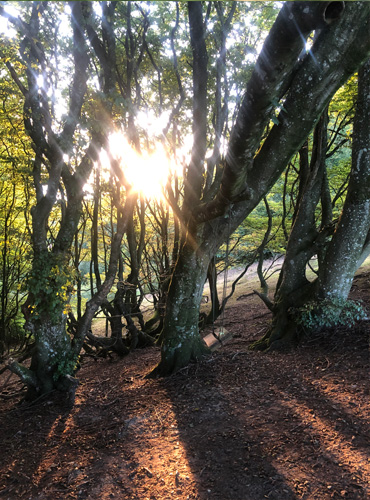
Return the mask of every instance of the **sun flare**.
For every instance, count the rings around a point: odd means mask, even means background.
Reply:
[[[163,190],[172,174],[178,170],[176,162],[169,157],[161,143],[156,143],[154,149],[150,152],[146,151],[139,153],[131,146],[124,135],[118,132],[111,134],[109,140],[110,150],[114,158],[120,161],[121,167],[128,182],[136,192],[141,193],[145,198],[152,199],[161,199],[163,196]]]

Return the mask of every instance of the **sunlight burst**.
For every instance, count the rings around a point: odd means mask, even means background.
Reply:
[[[147,198],[152,199],[158,199],[162,198],[163,189],[173,173],[177,170],[176,163],[170,159],[161,143],[156,143],[154,150],[151,152],[146,151],[139,153],[131,146],[124,135],[118,132],[111,134],[109,140],[111,153],[115,158],[119,160],[126,179],[133,189]]]

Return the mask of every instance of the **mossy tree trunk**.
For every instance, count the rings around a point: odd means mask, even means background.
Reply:
[[[308,152],[309,144],[305,142],[299,153],[299,184],[297,202],[293,219],[293,225],[289,237],[284,262],[278,280],[274,297],[274,303],[270,307],[274,314],[273,324],[270,331],[259,341],[252,345],[252,348],[263,350],[272,346],[276,347],[287,342],[294,342],[296,326],[292,324],[289,315],[289,308],[298,307],[304,303],[309,295],[312,287],[306,276],[307,264],[312,257],[320,251],[320,245],[325,244],[328,233],[328,227],[316,228],[315,218],[317,206],[320,200],[326,167],[327,129],[328,117],[326,109],[316,126],[314,134],[311,160]]]
[[[194,360],[207,351],[199,334],[199,308],[208,267],[209,257],[200,253],[200,232],[193,218],[193,210],[200,202],[202,192],[204,164],[207,147],[207,51],[205,41],[205,31],[201,2],[188,2],[188,8],[191,45],[193,57],[193,142],[191,158],[186,174],[183,205],[180,216],[182,229],[179,243],[179,251],[175,267],[168,290],[163,330],[160,337],[162,342],[160,362],[152,374],[166,375],[184,367],[190,360]]]
[[[348,191],[341,217],[332,240],[326,253],[319,279],[317,293],[319,298],[339,297],[346,299],[350,290],[355,272],[369,254],[368,237],[370,226],[370,91],[370,60],[368,60],[359,71],[357,105],[353,128],[352,153],[352,165]]]
[[[24,38],[22,56],[25,69],[25,83],[21,82],[15,70],[8,65],[10,73],[24,96],[24,118],[25,128],[32,141],[35,154],[33,177],[37,202],[31,210],[32,225],[33,266],[29,283],[29,296],[23,308],[26,318],[26,327],[34,334],[35,342],[30,369],[21,366],[11,360],[8,367],[20,375],[29,388],[28,397],[37,397],[63,385],[65,390],[76,385],[69,377],[73,373],[77,358],[66,330],[66,309],[73,279],[69,265],[69,255],[81,213],[83,190],[97,156],[95,145],[89,147],[74,173],[66,160],[72,149],[75,131],[80,119],[80,114],[86,90],[88,58],[83,31],[83,15],[82,4],[72,3],[71,21],[73,32],[73,71],[68,116],[60,133],[55,133],[53,126],[53,114],[47,98],[48,86],[46,51],[35,41],[39,39],[40,20],[47,6],[34,3],[32,7],[29,22],[14,22]],[[49,218],[55,206],[63,183],[66,202],[61,201],[62,215],[58,232],[54,239],[49,237]],[[44,88],[39,88],[38,77],[43,77]]]
[[[27,382],[28,390],[26,398],[31,400],[41,395],[50,393],[55,389],[59,389],[63,391],[73,390],[77,383],[73,376],[78,362],[78,358],[71,348],[71,340],[66,331],[66,318],[62,311],[59,311],[61,318],[57,322],[54,317],[46,315],[41,316],[36,320],[32,321],[32,330],[34,334],[35,342],[34,350],[28,375],[22,380]]]
[[[31,291],[26,304],[23,309],[26,320],[25,328],[34,336],[34,344],[30,368],[22,367],[10,359],[9,368],[20,376],[28,388],[27,399],[33,399],[40,395],[48,393],[55,389],[67,390],[76,386],[76,382],[73,377],[78,360],[78,352],[74,352],[72,340],[66,329],[69,296],[72,289],[73,278],[68,263],[68,257],[60,253],[56,254],[45,250],[34,256],[32,273],[28,283]]]
[[[92,300],[88,302],[85,313],[79,319],[76,331],[72,337],[67,333],[66,326],[69,297],[74,276],[69,264],[73,241],[79,224],[85,185],[98,158],[99,149],[106,144],[106,138],[94,129],[90,145],[83,151],[75,164],[70,163],[78,126],[81,119],[81,112],[87,87],[89,57],[85,37],[85,31],[88,15],[87,2],[70,2],[71,12],[70,16],[73,33],[70,96],[67,115],[59,134],[60,125],[55,123],[51,103],[48,97],[49,83],[47,52],[47,38],[41,42],[39,32],[47,4],[33,2],[28,22],[9,17],[20,33],[23,49],[21,54],[25,68],[25,78],[20,78],[11,63],[7,63],[8,70],[24,96],[24,118],[25,128],[32,141],[35,157],[33,167],[33,174],[36,202],[31,211],[32,223],[33,266],[29,284],[29,296],[23,308],[26,319],[26,327],[34,334],[35,346],[29,369],[10,359],[9,368],[20,376],[29,389],[28,398],[36,397],[57,389],[68,392],[75,389],[77,382],[74,375],[79,354],[86,334],[90,326],[92,317],[112,286],[116,273],[120,245],[127,221],[122,214],[123,209],[118,199],[117,231],[112,240],[111,257],[106,279]],[[57,234],[50,234],[49,227],[51,215],[57,213],[57,204],[61,204],[61,214]],[[39,88],[39,77],[43,79],[43,87]]]
[[[207,274],[209,256],[198,253],[190,242],[186,242],[180,253],[176,266],[176,271],[173,276],[169,288],[166,311],[162,333],[161,362],[154,371],[154,375],[167,375],[180,369],[185,366],[191,361],[195,361],[209,352],[199,333],[199,312],[203,289]]]

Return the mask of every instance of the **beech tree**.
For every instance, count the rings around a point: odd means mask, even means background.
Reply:
[[[77,382],[74,376],[79,354],[95,313],[109,291],[115,278],[121,242],[127,220],[123,213],[122,200],[117,200],[117,217],[116,232],[112,239],[110,260],[106,278],[87,305],[84,313],[79,321],[72,338],[66,328],[69,306],[69,298],[73,288],[74,276],[70,262],[71,250],[80,219],[83,199],[85,195],[84,187],[90,176],[95,162],[99,160],[99,150],[106,145],[106,139],[95,127],[87,138],[81,133],[82,108],[86,97],[89,59],[85,30],[88,18],[86,2],[70,2],[72,37],[72,65],[71,76],[64,75],[70,85],[67,112],[61,124],[56,118],[53,103],[53,94],[57,87],[58,74],[53,73],[50,52],[58,65],[59,52],[57,47],[50,45],[57,38],[59,5],[50,8],[46,2],[33,2],[24,18],[14,17],[0,7],[0,13],[8,19],[19,32],[20,43],[13,54],[1,54],[8,70],[24,99],[23,117],[25,129],[31,140],[34,153],[32,173],[35,193],[35,203],[31,210],[32,220],[32,244],[33,252],[32,269],[28,282],[29,297],[23,307],[27,328],[33,335],[35,340],[30,369],[10,359],[8,368],[19,375],[28,388],[28,397],[33,398],[57,388],[73,395]],[[39,41],[41,24],[45,33],[51,27],[54,37],[47,36],[43,44]],[[55,234],[50,229],[50,222],[55,215],[59,221]],[[74,148],[79,140],[84,146],[76,152]],[[127,197],[126,210],[129,214],[131,199]],[[44,16],[46,8],[49,17],[47,22]],[[12,61],[19,61],[16,68]]]
[[[207,191],[203,179],[206,142],[207,78],[206,53],[202,3],[189,1],[189,18],[193,58],[193,121],[194,141],[192,157],[186,176],[187,189],[185,193],[182,216],[186,229],[169,290],[163,334],[162,359],[153,374],[167,374],[180,368],[207,351],[198,331],[198,318],[201,296],[210,260],[222,243],[251,212],[280,176],[293,154],[298,151],[317,122],[336,91],[355,72],[368,56],[370,48],[369,25],[369,5],[365,2],[350,3],[338,2],[288,2],[284,4],[265,42],[250,79],[233,128],[231,132],[226,156],[222,163],[222,177],[220,183]],[[311,50],[305,51],[306,39],[314,30],[315,34]],[[280,109],[275,126],[265,130],[276,109]]]
[[[346,198],[341,216],[337,224],[331,218],[331,198],[325,178],[325,159],[327,148],[327,112],[325,111],[315,129],[313,150],[310,163],[308,163],[307,145],[301,152],[300,173],[300,193],[295,218],[289,238],[285,258],[276,289],[273,304],[265,296],[261,296],[274,315],[273,324],[264,337],[251,346],[258,349],[275,349],[297,341],[302,333],[308,334],[321,328],[333,326],[340,321],[340,317],[344,314],[347,325],[363,316],[360,306],[347,300],[355,272],[370,253],[369,242],[370,220],[368,210],[370,199],[369,180],[369,160],[370,130],[368,125],[370,78],[370,64],[368,60],[360,69],[358,76],[358,90],[356,110],[353,127],[352,154],[352,166]],[[306,265],[314,255],[318,255],[317,279],[309,281],[306,276]],[[321,202],[321,220],[318,228],[314,217],[319,202]]]

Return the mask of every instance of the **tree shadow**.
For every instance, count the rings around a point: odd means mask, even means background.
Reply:
[[[251,433],[248,423],[253,416],[250,410],[259,403],[255,400],[256,395],[251,394],[246,398],[241,395],[238,408],[231,404],[228,398],[228,392],[233,392],[239,388],[222,386],[217,376],[217,363],[210,361],[188,369],[172,377],[161,381],[171,401],[176,415],[178,438],[186,448],[186,458],[191,468],[193,477],[197,484],[199,499],[239,500],[286,499],[286,500],[298,498],[283,476],[275,466],[271,457],[261,444],[255,432]]]
[[[40,468],[50,450],[48,446],[40,446],[40,443],[48,442],[51,435],[62,435],[65,430],[71,411],[71,406],[64,401],[58,401],[58,397],[55,393],[44,397],[32,403],[20,400],[13,406],[8,405],[0,414],[1,441],[0,474],[0,498],[9,499],[22,498],[23,495],[29,495],[34,491],[38,481]],[[41,454],[37,451],[41,449]]]
[[[162,383],[173,404],[176,415],[179,437],[186,449],[187,458],[197,482],[200,498],[254,500],[269,498],[289,499],[294,498],[344,498],[359,499],[370,497],[370,438],[368,430],[369,413],[366,408],[357,408],[355,392],[351,395],[347,387],[357,387],[355,383],[351,385],[351,377],[355,377],[356,358],[352,355],[349,365],[350,372],[346,373],[340,358],[346,354],[345,338],[337,350],[331,343],[307,354],[307,366],[320,362],[331,367],[330,375],[334,380],[329,380],[328,371],[318,367],[317,377],[314,369],[301,370],[300,365],[289,367],[289,359],[294,360],[295,352],[289,356],[278,354],[265,356],[255,353],[243,352],[246,361],[240,364],[234,359],[239,352],[230,352],[232,348],[198,365],[189,368]],[[360,367],[368,360],[367,332],[356,340]],[[289,368],[285,375],[271,368],[271,364],[281,362],[284,356],[286,361],[281,365]],[[342,390],[335,385],[341,376],[347,378]],[[256,362],[267,368],[258,370],[258,380],[253,372]],[[365,391],[366,381],[356,383]],[[333,396],[329,385],[333,383]],[[320,380],[325,374],[324,385]]]
[[[280,402],[290,419],[296,421],[296,427],[290,430],[290,436],[296,446],[292,453],[292,459],[304,461],[311,466],[312,472],[316,482],[330,489],[333,497],[360,498],[370,498],[370,456],[369,413],[365,407],[358,412],[354,411],[357,406],[345,388],[340,391],[338,400],[338,387],[335,391],[335,399],[330,396],[330,384],[326,380],[322,385],[317,378],[311,380],[304,377],[296,377],[295,383],[284,385],[280,379],[273,387]]]
[[[157,360],[159,350],[151,349],[133,353],[124,361],[102,362],[100,367],[92,362],[81,371],[81,384],[77,392],[75,408],[69,409],[56,401],[25,409],[6,410],[0,417],[0,424],[7,432],[1,436],[2,455],[0,461],[3,488],[0,498],[46,500],[110,498],[137,500],[249,500],[332,499],[349,498],[353,500],[368,498],[367,481],[370,470],[367,410],[356,406],[356,391],[364,390],[366,380],[356,381],[356,356],[348,359],[349,372],[345,371],[341,360],[347,351],[344,345],[339,351],[304,347],[293,353],[264,355],[235,349],[246,344],[236,338],[215,354],[195,365],[191,365],[170,378],[150,380],[143,378]],[[366,363],[361,345],[358,361],[359,365]]]

